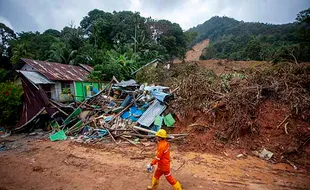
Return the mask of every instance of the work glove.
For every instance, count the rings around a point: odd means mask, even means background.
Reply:
[[[149,164],[147,164],[147,170],[150,174],[151,173],[153,169],[152,170],[152,166],[149,162]]]

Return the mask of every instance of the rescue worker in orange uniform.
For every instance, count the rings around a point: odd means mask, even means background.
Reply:
[[[167,132],[163,129],[161,129],[156,133],[158,144],[157,151],[155,159],[149,164],[148,164],[147,168],[149,169],[153,166],[157,164],[157,168],[154,175],[152,179],[152,185],[147,187],[148,190],[153,190],[157,188],[159,184],[159,178],[163,175],[165,176],[168,182],[172,185],[174,190],[182,190],[180,183],[175,179],[172,176],[170,170],[170,145],[166,140],[167,136]]]

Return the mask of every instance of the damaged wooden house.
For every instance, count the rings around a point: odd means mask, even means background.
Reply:
[[[77,66],[73,65],[63,64],[53,62],[41,61],[23,58],[22,60],[24,64],[21,69],[16,71],[29,80],[33,84],[43,89],[46,94],[48,98],[60,102],[68,102],[76,100],[81,101],[85,99],[86,97],[90,97],[98,92],[102,88],[102,84],[98,82],[94,82],[87,78],[93,69],[91,66],[80,64]],[[20,76],[17,83],[21,83]]]
[[[35,123],[40,120],[41,117],[55,118],[57,114],[63,114],[68,117],[68,114],[62,110],[68,108],[73,111],[71,107],[69,107],[65,104],[59,102],[63,102],[81,101],[88,97],[90,97],[99,92],[102,88],[102,84],[98,82],[94,82],[87,78],[93,68],[87,65],[81,64],[77,66],[62,64],[53,62],[41,61],[29,59],[22,59],[23,63],[19,70],[15,70],[19,73],[19,77],[16,82],[22,84],[24,93],[23,96],[23,105],[19,121],[13,130],[21,130],[28,129],[30,123]]]

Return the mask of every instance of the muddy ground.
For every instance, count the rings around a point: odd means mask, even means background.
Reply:
[[[20,135],[10,137],[4,141],[2,140],[10,149],[0,152],[0,190],[32,190],[36,189],[45,190],[68,190],[73,189],[82,190],[103,189],[116,190],[123,189],[130,190],[145,189],[150,182],[152,174],[146,172],[145,165],[149,163],[154,155],[156,144],[149,142],[145,142],[144,145],[135,146],[126,144],[120,144],[116,146],[113,144],[102,144],[87,146],[82,144],[74,143],[69,140],[61,142],[52,142],[45,140]],[[199,189],[309,189],[310,185],[310,178],[309,171],[299,168],[295,170],[289,165],[284,163],[272,164],[256,157],[248,156],[236,157],[237,152],[227,152],[225,156],[204,153],[186,152],[181,152],[177,150],[177,145],[172,143],[172,173],[181,183],[184,189],[192,190]],[[171,188],[166,180],[162,177],[160,183],[160,190]]]

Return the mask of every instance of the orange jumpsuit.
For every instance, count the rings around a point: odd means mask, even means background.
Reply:
[[[167,180],[172,186],[176,184],[177,182],[172,176],[170,172],[170,144],[165,140],[161,140],[158,144],[156,156],[154,160],[152,161],[151,165],[155,165],[158,164],[157,168],[154,175],[155,178],[158,179],[163,175],[165,176]]]

